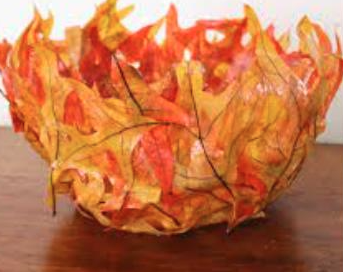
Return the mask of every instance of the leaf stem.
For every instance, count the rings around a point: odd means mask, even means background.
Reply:
[[[222,178],[216,169],[206,149],[203,138],[201,128],[199,115],[193,89],[192,82],[190,78],[189,71],[189,65],[188,68],[188,77],[189,81],[190,93],[194,110],[195,114],[196,123],[198,131],[198,139],[203,150],[206,160],[208,163],[212,171],[215,176],[226,189],[231,193],[231,191],[225,180]]]
[[[51,105],[50,104],[51,109],[50,109],[53,116],[53,120],[55,129],[56,137],[55,145],[56,145],[54,154],[53,159],[54,159],[53,164],[57,161],[58,161],[59,157],[60,149],[60,137],[59,124],[57,116],[55,109],[55,103],[53,95],[52,86],[52,79],[51,66],[49,60],[49,59],[44,51],[43,52],[43,56],[46,62],[48,68],[49,82],[49,89],[48,87],[50,97]],[[55,167],[54,165],[51,166],[49,181],[51,189],[52,205],[52,216],[56,216],[57,212],[56,203],[56,192],[53,178]]]
[[[52,201],[52,216],[55,217],[57,213],[56,204],[56,194],[55,187],[53,183],[53,170],[51,170],[50,173],[49,181],[50,185]]]
[[[138,109],[141,115],[144,115],[144,111],[142,107],[139,103],[131,89],[127,80],[124,72],[115,54],[113,54],[113,58],[119,71],[121,77],[127,91],[131,99]]]

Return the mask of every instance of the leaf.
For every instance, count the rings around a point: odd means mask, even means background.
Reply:
[[[202,125],[207,123],[207,127],[201,130],[206,131],[209,127],[212,121],[224,110],[232,95],[232,93],[229,88],[221,93],[219,94],[215,94],[205,91],[204,74],[202,65],[198,62],[192,62],[190,63],[183,63],[176,68],[176,72],[179,86],[180,90],[177,96],[176,101],[182,107],[187,109],[192,112],[194,112],[194,105],[192,104],[191,91],[193,92],[195,101],[194,101],[197,106],[197,110],[199,114],[200,119],[203,117],[207,119],[201,121]]]
[[[12,47],[5,39],[4,41],[0,43],[0,71],[1,71],[5,68],[8,56],[9,53]]]
[[[166,195],[171,194],[172,190],[172,186],[174,175],[174,160],[172,152],[171,145],[170,141],[168,137],[168,132],[167,128],[163,127],[157,127],[144,134],[139,143],[140,152],[143,152],[149,163],[149,164],[153,171],[155,176],[159,181],[163,194]]]
[[[127,35],[127,31],[125,27],[121,24],[120,20],[127,16],[133,10],[133,6],[126,7],[122,10],[118,11],[116,6],[118,2],[115,0],[107,0],[104,4],[100,5],[93,19],[89,24],[97,26],[99,37],[102,43],[111,50],[115,50],[118,47],[119,43],[125,39]]]
[[[128,37],[120,44],[119,49],[125,56],[129,62],[133,63],[138,60],[142,58],[146,51],[149,43],[153,41],[153,38],[161,26],[164,20],[160,20],[156,23],[144,27],[132,34]]]
[[[79,27],[70,27],[65,30],[66,41],[67,47],[67,55],[71,60],[72,63],[74,67],[77,67],[81,57],[82,53],[82,36],[83,32],[81,28]]]
[[[321,81],[319,84],[318,89],[315,93],[319,96],[316,97],[317,102],[323,106],[320,111],[323,119],[327,111],[328,107],[332,100],[336,91],[339,87],[343,73],[343,67],[341,45],[339,38],[336,37],[337,52],[333,54],[330,41],[325,33],[319,25],[313,23],[305,16],[298,25],[298,35],[300,39],[300,51],[311,56],[311,58],[317,63],[318,70],[321,75]]]
[[[141,112],[139,113],[160,121],[172,122],[178,124],[187,126],[190,122],[188,114],[181,108],[160,96],[159,94],[153,93],[149,87],[144,81],[138,73],[133,67],[128,66],[126,67],[121,67],[123,73],[120,77],[119,81],[121,82],[121,91],[127,99],[129,107],[133,107],[137,109],[139,107]],[[127,86],[125,82],[128,84]]]
[[[65,107],[64,116],[64,123],[72,126],[76,126],[79,130],[83,130],[87,132],[86,133],[92,129],[89,124],[86,124],[86,120],[84,112],[84,108],[82,104],[82,102],[75,91],[69,94],[66,99],[64,109]]]

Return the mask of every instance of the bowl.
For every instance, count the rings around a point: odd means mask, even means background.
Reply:
[[[109,228],[133,232],[166,235],[181,233],[200,226],[225,222],[230,230],[246,220],[263,216],[263,210],[289,187],[299,172],[318,135],[324,131],[327,110],[342,80],[343,66],[340,41],[336,36],[336,50],[322,28],[305,16],[297,25],[298,45],[296,49],[292,48],[289,33],[276,37],[273,26],[263,28],[252,8],[245,5],[245,17],[236,19],[200,20],[190,27],[184,29],[179,26],[176,8],[172,5],[165,17],[134,32],[128,30],[121,21],[131,12],[132,6],[118,11],[116,1],[110,0],[98,7],[94,17],[84,26],[67,28],[64,40],[53,40],[49,37],[54,18],[43,19],[37,10],[33,20],[13,46],[5,41],[0,44],[0,68],[6,92],[2,93],[8,101],[15,131],[21,132],[36,151],[47,161],[50,171],[48,179],[51,209],[56,213],[56,194],[69,194],[80,212]],[[164,42],[157,41],[156,36],[165,28]]]

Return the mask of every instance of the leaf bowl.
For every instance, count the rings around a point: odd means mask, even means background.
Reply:
[[[225,222],[230,230],[246,220],[260,216],[265,208],[288,188],[299,172],[317,136],[324,131],[326,112],[342,80],[343,66],[340,41],[337,36],[335,50],[327,35],[319,25],[304,17],[297,26],[298,44],[296,49],[291,49],[290,32],[276,37],[273,26],[263,28],[251,7],[245,5],[245,16],[239,19],[199,20],[191,27],[183,28],[179,26],[176,8],[172,5],[165,17],[134,32],[129,31],[120,21],[131,12],[132,6],[118,11],[115,0],[109,0],[97,8],[95,15],[85,26],[67,28],[64,40],[52,40],[49,36],[54,18],[43,19],[37,11],[33,20],[13,46],[5,41],[0,44],[0,68],[6,92],[2,93],[8,101],[15,131],[23,133],[32,146],[49,164],[49,197],[54,213],[56,212],[56,194],[70,194],[80,213],[95,219],[106,227],[132,232],[141,232],[159,235],[181,233],[200,226]],[[165,40],[159,43],[155,38],[165,26]]]

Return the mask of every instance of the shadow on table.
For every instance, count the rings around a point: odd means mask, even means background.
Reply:
[[[147,271],[151,272],[160,271],[201,271],[261,271],[265,272],[308,271],[302,262],[297,245],[297,236],[294,232],[292,219],[287,211],[280,209],[279,205],[275,205],[268,210],[269,218],[251,221],[239,227],[229,235],[225,233],[226,228],[224,224],[202,228],[182,235],[167,237],[157,237],[146,235],[136,235],[113,231],[104,232],[98,224],[82,217],[75,212],[71,221],[62,227],[55,235],[46,258],[45,271],[138,271],[142,272]]]

